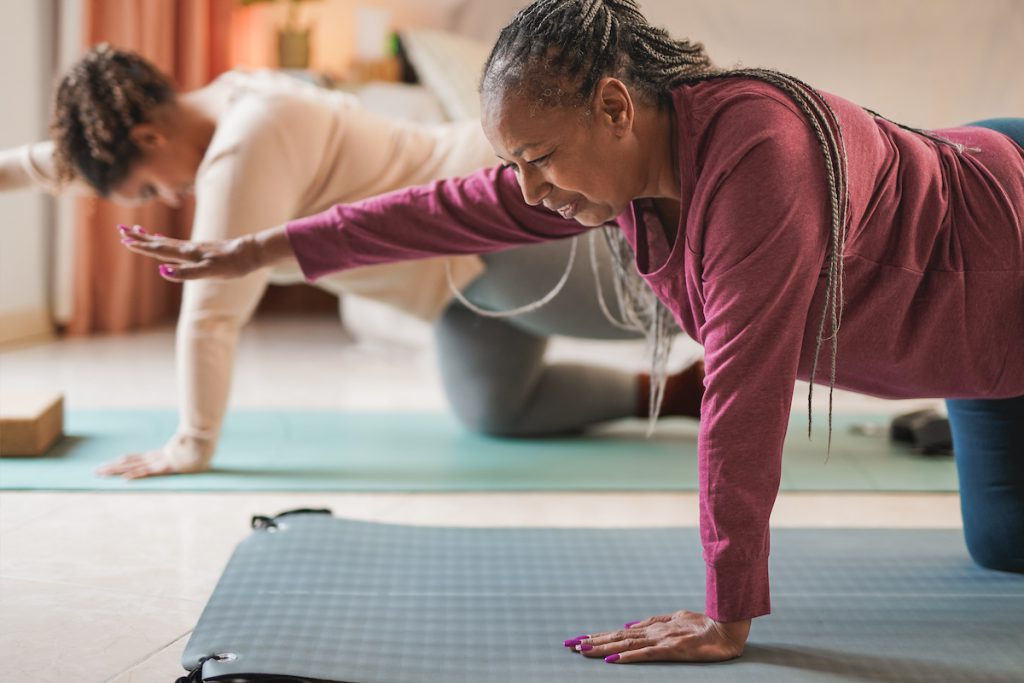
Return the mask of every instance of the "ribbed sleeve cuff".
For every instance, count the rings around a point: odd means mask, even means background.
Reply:
[[[717,621],[727,622],[750,619],[771,613],[767,554],[762,559],[748,563],[706,565],[706,614]]]
[[[285,227],[285,233],[291,248],[295,255],[304,277],[310,282],[330,273],[345,269],[346,265],[340,257],[344,255],[337,245],[338,237],[337,219],[329,211],[288,222]]]

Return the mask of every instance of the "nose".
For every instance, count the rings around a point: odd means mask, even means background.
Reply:
[[[517,176],[524,199],[529,205],[534,206],[540,204],[543,200],[551,191],[552,185],[544,180],[538,172],[528,164],[520,167],[520,172]]]
[[[178,208],[182,205],[177,194],[172,191],[164,189],[160,189],[159,195],[161,202],[170,207],[171,208]]]

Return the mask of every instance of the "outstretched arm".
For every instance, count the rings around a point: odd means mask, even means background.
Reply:
[[[128,249],[162,261],[161,274],[171,280],[239,277],[289,257],[296,257],[307,279],[313,280],[330,273],[351,268],[446,255],[487,253],[521,245],[560,239],[589,229],[539,206],[530,206],[524,201],[513,173],[495,166],[469,175],[400,190],[350,204],[339,204],[319,214],[237,239],[212,242],[189,242],[152,235],[139,228],[122,228],[123,240]]]
[[[82,180],[76,179],[62,183],[58,180],[53,156],[55,144],[51,141],[44,141],[0,151],[0,192],[27,189],[38,189],[53,194],[70,192],[83,194],[93,192],[92,188]]]
[[[288,223],[286,232],[292,248],[307,278],[313,280],[331,272],[357,267],[446,255],[488,253],[522,245],[560,239],[581,233],[589,229],[540,206],[526,204],[512,169],[497,166],[480,170],[469,175],[396,191],[351,204],[339,204],[319,214]]]
[[[10,191],[22,189],[36,188],[55,193],[60,190],[53,161],[53,142],[45,141],[0,151],[0,191]]]

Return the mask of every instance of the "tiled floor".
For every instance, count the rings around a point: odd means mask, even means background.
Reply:
[[[24,682],[169,682],[182,673],[178,660],[189,634],[234,545],[247,534],[248,517],[298,507],[330,507],[336,514],[359,519],[416,524],[495,526],[659,526],[696,524],[697,503],[691,493],[297,494],[37,493],[0,493],[0,656],[4,680]],[[403,338],[354,344],[331,319],[272,319],[259,321],[243,336],[232,402],[236,407],[408,409],[444,410],[444,403],[425,330],[405,325]],[[0,352],[0,385],[3,389],[62,390],[70,408],[173,406],[172,339],[170,329],[131,336],[73,340]],[[947,494],[788,494],[780,497],[772,521],[778,526],[959,527],[958,497]],[[641,346],[556,342],[551,355],[607,362],[608,357],[635,367],[643,366]],[[846,411],[904,410],[920,403],[894,405],[839,392],[837,402]],[[694,354],[693,346],[679,345],[678,360]],[[797,387],[798,402],[807,387]]]

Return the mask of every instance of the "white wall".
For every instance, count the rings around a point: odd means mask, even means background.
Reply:
[[[51,0],[4,0],[0,5],[0,127],[0,148],[8,148],[45,138],[48,116],[48,99],[51,86],[54,17]],[[0,343],[47,334],[51,328],[48,299],[50,233],[52,229],[52,201],[35,190],[0,194]]]
[[[70,323],[73,312],[74,256],[74,234],[76,197],[66,194],[55,198],[52,256],[50,274],[50,298],[52,319],[59,325]],[[84,0],[50,0],[56,5],[56,17],[53,83],[63,74],[67,73],[72,65],[80,58],[84,50],[82,37],[83,7]]]
[[[747,0],[638,0],[649,21],[667,29],[672,36],[704,43],[712,60],[719,66],[771,67],[795,75],[815,87],[843,97],[900,122],[927,129],[956,126],[976,119],[1024,115],[1024,78],[1020,73],[1024,58],[1024,0]],[[457,17],[456,29],[491,42],[511,15],[528,0],[466,0]]]

